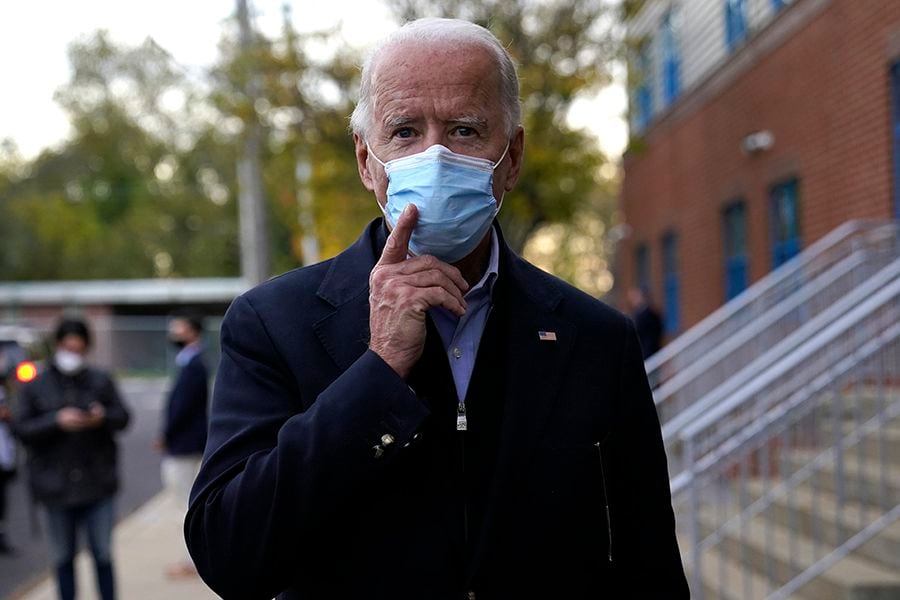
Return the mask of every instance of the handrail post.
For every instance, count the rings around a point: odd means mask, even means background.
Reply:
[[[699,497],[698,482],[696,475],[695,445],[694,438],[691,437],[684,441],[685,453],[685,460],[690,474],[689,481],[689,533],[691,541],[692,568],[691,579],[691,596],[697,600],[703,600],[703,592],[701,558],[701,536],[699,518],[699,507],[700,501]]]

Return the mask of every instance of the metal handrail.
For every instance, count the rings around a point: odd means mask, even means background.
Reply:
[[[878,307],[876,300],[884,296],[884,286],[894,291],[900,283],[900,259],[896,259],[846,296],[806,323],[744,368],[663,425],[663,438],[669,443],[678,436],[682,439],[691,432],[696,432],[742,403],[758,389],[770,383],[798,364],[809,350],[817,347],[819,337],[830,331],[836,331],[835,336],[845,332],[868,314],[867,309],[874,310]],[[775,365],[774,369],[761,375],[770,365]],[[809,339],[818,333],[815,340]]]
[[[848,356],[832,369],[822,374],[795,394],[800,396],[799,400],[791,398],[782,405],[775,405],[762,417],[754,421],[737,436],[729,438],[725,444],[695,461],[696,467],[686,469],[670,481],[671,494],[674,499],[686,490],[694,479],[713,469],[739,451],[744,446],[766,432],[781,418],[817,393],[822,391],[829,383],[866,359],[885,346],[897,340],[900,335],[900,323],[890,328],[854,353]],[[717,419],[711,418],[681,432],[681,442],[690,441]],[[730,403],[732,410],[742,402],[746,402],[748,394],[741,394],[738,402]],[[769,385],[778,377],[766,377]],[[722,418],[722,413],[730,411],[716,411],[718,419]],[[813,340],[813,344],[820,346],[818,340]],[[807,358],[810,352],[804,352]],[[766,386],[753,386],[757,388]]]
[[[900,518],[900,488],[885,487],[891,469],[898,469],[884,449],[887,432],[900,433],[900,359],[900,274],[893,267],[897,260],[873,277],[888,280],[876,285],[870,280],[858,289],[878,288],[839,317],[835,318],[749,379],[682,429],[678,436],[686,458],[686,469],[672,480],[672,495],[680,528],[687,527],[688,540],[686,565],[691,572],[693,597],[702,599],[706,592],[716,596],[725,590],[740,598],[786,598]],[[827,517],[820,511],[827,498]],[[846,469],[856,467],[852,477]]]
[[[677,357],[691,346],[700,342],[713,330],[727,323],[738,313],[770,291],[786,281],[831,249],[859,233],[885,226],[885,221],[863,219],[846,221],[808,247],[805,251],[794,257],[779,268],[772,271],[727,303],[712,313],[686,332],[675,339],[659,351],[647,359],[645,367],[649,375],[658,371],[663,364]]]
[[[759,336],[760,332],[776,327],[780,321],[787,318],[792,310],[803,307],[812,299],[819,301],[821,292],[826,291],[838,281],[855,277],[857,266],[872,264],[871,250],[859,249],[818,275],[810,282],[754,320],[752,327],[743,327],[720,344],[702,360],[693,363],[680,370],[655,390],[654,395],[661,422],[664,426],[673,418],[672,412],[682,414],[692,407],[686,406],[669,407],[672,402],[684,401],[685,394],[688,402],[709,392],[717,385],[734,375],[723,363],[738,351],[747,354],[750,342]],[[718,379],[711,381],[703,376],[714,370]],[[827,310],[826,304],[818,310]]]
[[[896,276],[900,268],[900,259],[887,267],[880,274],[884,274],[888,269],[892,278],[889,284],[884,286],[862,303],[842,317],[832,323],[817,335],[792,351],[786,358],[775,363],[763,374],[755,378],[725,401],[705,412],[696,420],[686,425],[680,433],[679,438],[683,441],[696,436],[705,429],[720,421],[728,414],[746,402],[748,398],[780,379],[789,371],[796,368],[816,351],[833,342],[894,298],[900,296],[900,277]]]

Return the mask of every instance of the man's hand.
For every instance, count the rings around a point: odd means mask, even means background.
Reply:
[[[106,414],[104,406],[100,402],[95,402],[91,404],[88,414],[88,426],[91,428],[96,428],[101,426],[105,422]]]
[[[70,432],[75,432],[84,430],[91,427],[91,418],[86,411],[72,407],[65,407],[56,412],[56,421],[58,425],[63,431]]]
[[[386,242],[382,256],[370,274],[370,348],[375,352],[402,377],[406,378],[422,354],[426,336],[425,319],[428,308],[440,306],[461,317],[467,308],[463,297],[468,285],[458,269],[431,256],[425,255],[407,259],[409,241],[417,220],[417,210],[414,205],[408,205],[401,215]]]

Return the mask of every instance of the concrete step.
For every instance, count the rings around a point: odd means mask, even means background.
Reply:
[[[865,417],[872,416],[892,403],[900,401],[900,389],[892,389],[886,386],[882,391],[874,386],[858,386],[841,393],[840,409],[842,414],[845,418],[853,418],[859,411]],[[833,414],[833,404],[825,406],[826,413]]]
[[[845,499],[857,502],[861,505],[880,505],[884,508],[900,502],[900,461],[891,462],[889,456],[885,456],[886,461],[881,464],[878,454],[867,454],[858,447],[854,447],[845,451],[842,461],[843,475],[843,492]],[[839,490],[838,464],[834,459],[821,464],[818,475],[806,485],[812,489],[813,480],[820,491],[836,495]],[[806,449],[793,449],[782,456],[786,465],[792,472],[796,472],[817,458],[818,451]]]
[[[725,553],[713,551],[702,555],[700,565],[703,595],[703,600],[743,600],[747,597],[762,598],[771,591],[771,585],[766,579],[754,570],[745,566]],[[685,568],[690,585],[692,598],[697,598],[701,596],[695,588],[692,576],[694,571],[694,565],[687,564]],[[687,538],[679,535],[679,546],[685,553],[690,546]]]
[[[732,563],[745,566],[743,570],[753,570],[757,579],[752,587],[765,592],[761,593],[753,591],[749,597],[763,597],[783,585],[830,551],[833,547],[823,543],[815,544],[811,538],[789,529],[770,517],[767,511],[745,523],[743,527],[729,531],[716,549],[718,553]],[[900,572],[864,557],[852,554],[837,563],[799,590],[798,597],[820,600],[830,599],[843,600],[851,590],[874,586],[891,587],[900,595]],[[712,511],[708,509],[702,516],[707,529],[713,526]],[[708,588],[717,589],[713,583],[709,583]]]
[[[844,502],[843,511],[839,511],[836,495],[820,490],[816,493],[811,487],[804,485],[792,491],[790,498],[783,496],[777,498],[766,512],[766,517],[776,524],[790,529],[810,540],[818,540],[824,548],[834,548],[846,539],[848,530],[858,531],[882,516],[885,510],[873,505],[850,500]],[[895,522],[883,532],[855,552],[859,555],[887,569],[900,573],[900,522]],[[763,490],[761,483],[754,481],[755,491],[761,494]],[[892,506],[900,502],[900,496],[894,496]],[[838,523],[843,523],[843,529],[839,529]]]

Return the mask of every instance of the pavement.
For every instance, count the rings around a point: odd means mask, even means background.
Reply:
[[[165,568],[177,561],[184,551],[183,539],[181,531],[183,515],[178,502],[168,492],[161,492],[116,525],[114,532],[113,544],[118,596],[128,600],[202,600],[219,598],[197,577],[173,580],[166,577]],[[82,551],[76,560],[79,599],[97,600],[92,563],[88,552]],[[49,572],[36,583],[12,595],[9,600],[53,600],[57,599],[55,584]]]

